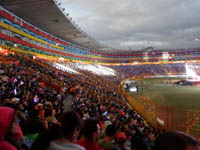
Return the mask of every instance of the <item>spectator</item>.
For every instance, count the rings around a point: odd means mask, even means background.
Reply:
[[[130,148],[125,145],[126,141],[126,136],[124,132],[119,132],[116,137],[116,140],[118,145],[121,150],[130,150]]]
[[[40,118],[39,110],[35,109],[33,109],[30,113],[30,118],[31,119],[27,120],[27,124],[25,126],[25,131],[23,131],[27,134],[34,134],[38,133],[40,134],[45,131],[46,127],[45,129],[45,125],[44,123]]]
[[[85,148],[75,143],[79,135],[79,133],[81,126],[81,121],[79,116],[74,112],[68,112],[64,113],[60,120],[60,124],[53,127],[48,131],[44,134],[38,138],[38,139],[33,145],[31,149],[32,150],[46,150],[44,149],[51,150],[85,150]]]
[[[120,148],[112,143],[113,140],[116,132],[116,130],[114,126],[115,125],[108,125],[105,131],[105,135],[104,139],[102,139],[98,141],[98,145],[104,149],[105,150],[120,150]]]
[[[11,108],[7,107],[0,107],[0,141],[0,150],[16,150],[22,146],[22,141],[23,135],[20,128],[18,123],[15,120],[15,110]]]
[[[185,134],[181,132],[167,132],[159,136],[155,142],[155,150],[198,150],[200,148],[199,145],[198,141],[192,137]]]
[[[85,121],[84,124],[84,125],[81,131],[82,134],[80,140],[76,143],[82,146],[87,150],[104,150],[98,146],[96,142],[96,141],[98,137],[98,129],[97,122],[94,120],[89,120],[89,119]]]
[[[136,137],[132,138],[131,143],[132,147],[131,145],[132,149],[133,150],[149,150],[142,136],[137,136],[139,135],[135,136]]]

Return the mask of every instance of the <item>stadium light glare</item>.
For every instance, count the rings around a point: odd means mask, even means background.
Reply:
[[[194,41],[200,41],[200,38],[195,38]]]
[[[62,61],[64,61],[64,58],[62,57],[58,58]]]
[[[80,70],[85,70],[93,72],[95,74],[103,76],[115,76],[115,71],[112,69],[104,66],[92,64],[87,64],[89,65],[84,64],[80,64],[76,63],[75,66],[75,68],[82,69]]]
[[[132,87],[128,90],[130,90],[130,92],[137,92],[138,88],[137,90],[137,87]]]
[[[186,77],[188,81],[200,81],[200,78],[198,74],[197,76],[197,73],[193,70],[191,65],[187,64],[185,64],[186,73]]]
[[[165,59],[169,59],[169,55],[170,56],[168,52],[164,52],[162,55],[162,58]]]
[[[137,65],[138,64],[140,63],[138,62],[133,62],[133,64]]]
[[[61,70],[62,70],[66,72],[71,73],[80,74],[80,73],[76,71],[69,67],[69,66],[57,63],[54,63],[53,66],[58,69]]]

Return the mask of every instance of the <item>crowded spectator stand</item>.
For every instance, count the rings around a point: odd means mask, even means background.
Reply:
[[[0,72],[1,80],[0,87],[1,91],[0,95],[1,105],[0,110],[5,108],[10,108],[15,112],[16,118],[14,122],[17,122],[15,130],[19,136],[16,137],[19,139],[12,142],[8,141],[11,145],[11,149],[30,149],[34,141],[41,140],[41,136],[56,126],[58,127],[62,126],[62,122],[59,117],[66,113],[63,112],[65,106],[63,103],[67,95],[72,95],[72,109],[80,116],[80,120],[84,122],[88,120],[96,120],[96,124],[99,129],[99,136],[95,136],[95,141],[101,139],[107,140],[113,138],[116,149],[129,149],[132,147],[137,146],[136,141],[142,142],[148,149],[154,149],[154,140],[159,136],[161,132],[153,127],[145,121],[143,117],[139,115],[136,111],[128,107],[118,94],[114,94],[100,82],[96,85],[84,79],[85,76],[71,74],[57,69],[51,66],[51,62],[46,61],[15,53],[11,53],[5,56],[0,54]],[[111,125],[114,133],[110,138],[106,137],[106,133],[111,131],[106,128]],[[101,144],[97,145],[93,143],[97,149],[107,149]],[[81,140],[81,136],[74,141],[69,142],[73,143],[77,140]],[[54,147],[56,143],[50,143],[50,146]],[[2,113],[1,113],[0,122],[2,119]],[[76,124],[81,131],[79,124]],[[96,134],[97,129],[93,130]],[[82,138],[85,139],[84,133]],[[63,139],[58,138],[62,142]],[[70,124],[69,119],[68,122]]]

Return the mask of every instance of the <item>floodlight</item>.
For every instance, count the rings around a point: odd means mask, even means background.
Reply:
[[[131,87],[130,90],[129,88],[130,92],[137,92],[138,91],[137,87],[133,86],[135,87]]]

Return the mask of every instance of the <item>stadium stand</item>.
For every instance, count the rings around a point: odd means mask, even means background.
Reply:
[[[112,53],[93,50],[82,47],[60,39],[45,32],[13,14],[0,5],[0,90],[0,149],[6,149],[13,150],[18,149],[22,150],[37,149],[50,149],[56,150],[65,148],[78,149],[106,149],[105,143],[111,147],[118,149],[141,149],[141,145],[143,150],[150,149],[162,150],[163,143],[162,139],[164,136],[166,141],[174,134],[176,141],[179,137],[185,145],[184,150],[189,146],[198,146],[198,142],[186,135],[181,133],[167,133],[153,127],[139,114],[134,109],[130,108],[124,99],[118,86],[122,80],[133,76],[137,77],[175,75],[181,75],[186,71],[184,64],[179,61],[198,61],[200,57],[199,49],[170,50],[149,52],[148,55],[146,51],[131,53],[133,52],[124,52]],[[103,66],[113,68],[116,72],[115,76],[102,76],[86,70],[76,67],[81,63],[85,62],[94,64],[103,62]],[[71,100],[73,110],[77,113],[69,111],[65,112],[65,101]],[[90,120],[95,120],[96,129],[93,125],[94,131],[90,134],[89,130],[91,124],[87,124]],[[72,67],[70,72],[62,68],[66,64]],[[163,54],[169,53],[169,58],[163,58]],[[81,126],[81,121],[85,122],[82,129]],[[89,147],[84,143],[89,143],[93,146]],[[97,145],[97,143],[102,143],[102,137],[104,144]],[[68,61],[64,62],[61,58]],[[78,136],[80,131],[81,138]],[[160,64],[157,62],[165,62]],[[136,63],[141,62],[141,64]],[[95,141],[100,140],[100,142]]]
[[[106,52],[102,53],[103,52],[97,52],[93,50],[89,50],[83,47],[78,46],[66,41],[61,40],[56,37],[48,35],[47,33],[29,23],[13,14],[1,6],[0,9],[0,21],[1,31],[0,35],[1,39],[1,45],[8,45],[12,47],[18,48],[22,50],[56,57],[62,57],[69,60],[76,60],[93,62],[114,63],[124,63],[124,57],[126,57],[125,63],[134,62],[144,62],[148,61],[149,62],[165,61],[167,60],[162,58],[164,53],[169,53],[169,57],[168,61],[192,60],[196,59],[197,61],[199,58],[199,49],[184,50],[173,50],[169,51],[167,50],[162,52],[160,51],[155,51],[154,53],[150,52],[146,54],[146,51],[142,52],[136,52],[134,53],[130,52],[126,54],[122,53],[115,54],[114,52],[110,54]]]

